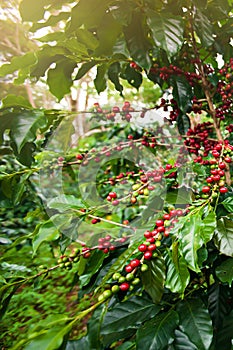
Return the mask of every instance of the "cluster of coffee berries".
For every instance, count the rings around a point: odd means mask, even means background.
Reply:
[[[198,82],[200,81],[200,77],[197,73],[193,72],[188,72],[184,71],[180,68],[176,66],[171,64],[172,65],[161,67],[159,67],[158,64],[154,64],[152,68],[150,69],[150,73],[159,76],[159,78],[165,81],[167,81],[170,77],[179,76],[184,76],[187,80],[190,85],[193,86]]]
[[[196,125],[193,129],[189,128],[187,132],[187,138],[184,142],[184,144],[187,148],[189,152],[193,154],[198,155],[205,157],[207,157],[211,149],[212,150],[213,149],[217,142],[216,140],[210,138],[210,135],[213,131],[213,124],[210,122],[203,122],[205,123],[200,123]]]
[[[98,249],[103,251],[106,255],[109,251],[114,251],[116,249],[116,245],[115,245],[113,240],[112,239],[111,235],[107,235],[104,237],[102,237],[98,239]],[[122,243],[123,243],[126,241],[124,240]]]
[[[115,192],[109,192],[109,193],[106,199],[110,202],[115,206],[119,204],[119,200],[117,198],[117,193]]]
[[[77,263],[79,261],[80,255],[80,250],[79,248],[75,248],[69,255],[61,255],[57,262],[61,268],[64,268],[68,270],[72,269],[73,265],[73,263]]]
[[[103,110],[100,106],[98,102],[96,103],[94,103],[94,108],[97,115],[95,116],[98,117],[100,119],[106,118],[107,120],[114,121],[117,116],[121,116],[121,119],[129,122],[132,118],[132,114],[131,113],[135,111],[133,107],[131,106],[130,102],[126,101],[125,101],[121,109],[117,106],[112,107],[112,109],[110,110]]]
[[[176,121],[181,112],[178,106],[178,105],[177,101],[173,98],[169,100],[170,99],[166,99],[162,98],[158,107],[161,108],[163,108],[164,112],[167,112],[169,109],[170,106],[171,110],[169,112],[169,119],[172,123],[172,121]]]
[[[229,189],[225,185],[225,172],[228,166],[232,161],[230,155],[233,154],[233,147],[225,140],[225,144],[219,143],[216,145],[212,151],[213,158],[209,160],[210,168],[210,174],[206,179],[207,185],[202,187],[202,193],[208,197],[211,194],[218,192],[222,194],[227,193]]]
[[[219,79],[217,87],[217,91],[221,98],[221,100],[216,109],[216,117],[222,120],[223,120],[227,117],[232,117],[233,107],[233,102],[232,98],[233,94],[233,60],[231,57],[230,62],[229,62],[224,65],[219,71]]]

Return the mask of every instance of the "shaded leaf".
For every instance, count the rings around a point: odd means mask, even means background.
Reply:
[[[227,301],[229,297],[228,291],[229,293],[229,288],[225,285],[216,282],[216,283],[212,284],[209,289],[208,292],[208,307],[211,318],[215,329],[219,329],[222,325],[223,320],[225,316],[230,310],[230,306],[227,302]]]
[[[59,232],[50,220],[49,220],[41,224],[39,224],[36,229],[38,231],[35,236],[32,243],[33,247],[34,254],[35,254],[40,245],[44,242],[49,242],[55,240],[59,238]]]
[[[222,283],[228,283],[230,287],[231,286],[233,279],[233,258],[229,258],[218,266],[215,271],[216,275]]]
[[[70,93],[70,89],[73,83],[71,75],[76,65],[76,62],[67,59],[61,61],[57,63],[55,68],[50,68],[48,72],[47,82],[49,86],[51,93],[57,97],[59,101],[65,96],[63,95]]]
[[[177,246],[178,242],[174,242],[172,246],[172,251],[171,253],[168,249],[166,252],[165,258],[167,269],[165,287],[170,289],[173,293],[184,293],[184,291],[189,282],[190,278],[190,275],[188,270],[187,265],[183,257],[182,256],[178,256],[178,251]]]
[[[34,52],[29,52],[21,56],[14,56],[11,61],[11,63],[7,63],[2,65],[0,68],[0,76],[2,76],[2,77],[6,75],[11,74],[18,70],[22,68],[29,67],[33,65],[37,62],[37,58]]]
[[[177,312],[179,313],[180,321],[179,326],[183,333],[187,335],[190,340],[191,338],[193,345],[194,343],[199,350],[209,350],[210,345],[212,341],[213,333],[212,324],[210,316],[207,310],[204,305],[200,299],[191,299],[184,301],[180,302],[177,308]]]
[[[226,255],[233,257],[233,224],[232,220],[231,220],[226,217],[223,217],[217,221],[217,227],[215,231],[215,235],[214,238],[216,246],[219,248],[220,252]]]
[[[122,331],[126,329],[138,328],[139,325],[150,318],[154,316],[159,312],[161,308],[153,303],[149,300],[140,296],[141,297],[135,296],[124,302],[118,303],[107,312],[104,318],[103,323],[101,329],[101,334],[104,335],[110,333],[118,332]]]
[[[177,119],[177,124],[179,132],[181,135],[185,135],[190,127],[190,121],[189,117],[185,114],[179,114],[178,118]]]
[[[156,349],[163,350],[167,349],[168,344],[170,344],[174,338],[174,331],[177,326],[179,321],[178,314],[174,310],[170,310],[170,311],[157,316],[140,327],[137,333],[137,338],[136,349],[139,350],[143,349],[144,350],[154,350]]]
[[[81,67],[80,67],[76,76],[74,80],[77,80],[82,78],[92,67],[96,65],[97,61],[91,61],[89,62],[83,63]]]
[[[159,257],[157,258],[147,262],[149,268],[147,271],[143,272],[141,277],[143,285],[145,290],[149,295],[153,301],[155,303],[159,303],[162,297],[164,291],[165,275],[165,263],[163,257]]]
[[[208,47],[214,43],[213,30],[212,25],[208,17],[203,14],[198,8],[196,11],[194,22],[194,27],[200,39],[202,44],[204,47]]]
[[[165,51],[169,59],[176,54],[179,50],[183,44],[183,39],[184,25],[182,17],[176,16],[167,12],[162,12],[158,13],[150,10],[146,12],[147,18],[147,22],[151,30],[154,41],[157,46]]]
[[[94,80],[94,84],[97,91],[99,93],[105,90],[107,86],[107,71],[108,67],[107,64],[102,64],[97,67],[97,72],[96,76]]]
[[[187,335],[178,329],[176,329],[175,332],[175,338],[174,342],[175,350],[187,350],[185,349],[192,350],[199,350]]]
[[[183,113],[187,112],[191,106],[191,100],[193,95],[191,86],[187,80],[184,76],[177,76],[173,75],[172,78],[173,92],[174,98],[177,102],[180,109]],[[182,120],[183,128],[186,130],[188,127],[189,121],[187,120],[188,116],[180,116],[180,121],[178,117],[178,120],[181,125],[181,118]]]

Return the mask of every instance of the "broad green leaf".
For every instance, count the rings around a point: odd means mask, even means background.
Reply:
[[[189,117],[185,114],[179,114],[178,118],[177,119],[177,125],[179,132],[181,135],[185,135],[190,127],[190,121]]]
[[[42,42],[47,42],[58,41],[62,41],[66,40],[66,36],[65,36],[64,32],[52,32],[47,34],[42,37],[37,38],[37,40],[41,41]]]
[[[23,0],[20,4],[19,10],[23,21],[29,21],[34,22],[32,21],[37,21],[43,18],[45,10],[44,6],[48,5],[48,1],[47,0],[43,0],[35,2],[33,2],[29,0]]]
[[[177,326],[179,321],[178,314],[174,310],[170,310],[170,311],[160,314],[155,317],[151,320],[147,322],[142,326],[139,329],[137,333],[136,349],[139,350],[143,349],[144,350],[154,350],[156,349],[165,350],[174,338],[174,331]]]
[[[233,221],[227,218],[227,217],[223,217],[217,221],[217,227],[215,231],[215,235],[214,237],[216,246],[217,246],[222,254],[233,257]]]
[[[26,144],[27,143],[32,142],[36,139],[37,133],[38,130],[46,126],[47,124],[47,120],[44,115],[43,111],[37,110],[29,111],[25,110],[23,111],[18,113],[15,117],[15,122],[11,125],[11,129],[10,133],[11,137],[14,141],[16,144],[18,153],[20,153],[22,149]]]
[[[120,92],[120,94],[123,90],[123,86],[120,83],[119,77],[120,71],[120,64],[117,62],[111,65],[108,70],[108,76],[110,80],[114,85],[116,90]]]
[[[72,78],[71,76],[76,65],[76,62],[67,59],[56,63],[56,67],[54,68],[49,69],[48,73],[47,82],[49,86],[49,88],[52,94],[57,97],[59,101],[67,94],[70,93],[70,89],[73,83]]]
[[[233,212],[233,197],[231,196],[228,197],[222,202],[218,204],[222,204],[225,208],[225,209],[231,213]]]
[[[126,79],[130,85],[131,85],[137,89],[141,86],[142,82],[142,74],[136,70],[130,67],[129,63],[124,71],[120,76],[124,79]]]
[[[130,3],[126,2],[115,1],[115,3],[111,6],[109,8],[112,15],[116,21],[117,21],[124,26],[125,26],[129,25],[132,19],[132,9],[130,5]]]
[[[177,311],[179,313],[180,321],[179,326],[183,333],[187,335],[190,340],[191,338],[193,345],[194,343],[199,350],[209,350],[210,345],[212,341],[213,331],[211,319],[207,309],[205,307],[200,298],[198,299],[192,299],[183,301],[178,304]]]
[[[228,314],[231,308],[227,301],[229,297],[229,287],[225,285],[215,282],[215,283],[211,285],[208,291],[208,307],[210,315],[212,320],[213,326],[216,330],[221,328],[224,317]]]
[[[194,22],[194,27],[197,34],[201,41],[201,43],[204,47],[208,47],[212,45],[214,43],[213,30],[212,25],[208,17],[203,14],[198,8],[196,11]]]
[[[170,204],[175,204],[179,205],[183,204],[190,204],[192,201],[192,192],[191,188],[188,188],[184,186],[181,187],[177,189],[169,189],[169,190],[166,195],[166,202],[168,202]]]
[[[58,239],[60,235],[59,236],[59,232],[50,220],[47,221],[46,220],[43,224],[39,224],[37,230],[38,228],[38,231],[32,242],[34,254],[35,254],[40,245],[44,242],[49,242]]]
[[[40,335],[31,341],[24,349],[25,350],[36,350],[40,349],[47,350],[54,350],[59,349],[63,341],[63,339],[64,335],[70,330],[66,331],[67,326],[62,329],[57,327],[53,327],[55,328],[49,330],[44,334]]]
[[[187,111],[191,106],[191,100],[193,96],[192,88],[191,87],[187,80],[184,76],[177,76],[173,75],[171,81],[172,79],[173,92],[174,98],[177,102],[178,106],[183,113],[186,113]],[[182,119],[184,131],[189,128],[188,124],[191,122],[189,120],[185,120],[185,116],[181,117]],[[180,122],[178,118],[178,123],[182,122],[181,121]]]
[[[176,16],[170,13],[164,11],[159,13],[149,10],[146,12],[147,18],[147,22],[149,26],[152,33],[152,36],[157,47],[164,49],[169,59],[177,53],[183,44],[183,40],[184,24],[182,17]]]
[[[65,349],[66,350],[78,350],[76,349],[85,350],[90,350],[90,345],[86,336],[84,336],[78,340],[74,340],[68,341],[66,346]]]
[[[230,287],[231,286],[233,279],[233,258],[228,258],[227,260],[222,263],[217,267],[215,271],[216,275],[222,283],[228,283]]]
[[[149,50],[151,47],[150,43],[145,33],[145,27],[143,14],[140,12],[135,12],[132,16],[132,21],[128,26],[124,28],[124,32],[125,38],[130,55],[135,62],[141,67],[149,70],[152,64],[149,54]]]
[[[221,326],[221,329],[218,331],[216,339],[215,348],[215,349],[228,350],[232,350],[233,330],[233,311],[232,311],[227,315],[226,315]]]
[[[169,289],[174,293],[179,293],[183,294],[185,289],[186,288],[188,284],[190,279],[190,275],[188,270],[187,265],[183,257],[178,255],[177,243],[173,243],[172,247],[172,251],[171,253],[168,249],[166,252],[165,258],[167,269],[167,273],[166,278],[165,287]]]
[[[107,86],[107,71],[108,67],[107,64],[102,64],[97,67],[97,72],[96,76],[94,80],[94,84],[97,91],[99,93],[105,90]]]
[[[176,329],[175,332],[175,338],[174,342],[175,350],[187,350],[185,349],[192,350],[199,350],[192,341],[186,334],[182,332],[178,329]]]
[[[136,347],[135,343],[128,341],[125,342],[116,348],[119,350],[134,350]]]
[[[159,312],[161,308],[149,300],[144,298],[141,296],[135,296],[123,302],[117,304],[112,307],[105,315],[101,329],[101,334],[103,335],[111,333],[118,332],[128,329],[136,328],[145,321],[155,316]]]
[[[89,344],[89,348],[97,349],[101,349],[101,337],[100,335],[101,327],[103,320],[105,314],[107,310],[106,309],[105,305],[102,304],[99,308],[97,308],[92,316],[88,322],[87,329],[87,337]]]
[[[97,35],[99,40],[99,44],[95,51],[95,56],[100,57],[103,55],[111,55],[113,50],[113,47],[118,37],[122,31],[122,26],[115,20],[111,14],[112,13],[106,13],[103,18],[102,21],[97,30]],[[111,35],[108,34],[111,33]]]
[[[197,272],[201,271],[198,265],[198,257],[197,253],[198,249],[200,249],[203,243],[203,241],[200,233],[201,225],[201,219],[199,213],[195,214],[197,215],[193,215],[188,218],[189,219],[185,218],[185,223],[183,227],[180,231],[179,234],[179,238],[180,242],[179,247],[180,254],[184,257],[189,268],[196,272]]]
[[[202,221],[201,225],[201,229],[200,233],[203,240],[204,244],[208,243],[212,238],[217,225],[216,220],[216,216],[214,211],[211,211]]]
[[[75,37],[76,37],[78,42],[84,44],[87,49],[94,51],[97,47],[99,43],[99,39],[97,39],[96,35],[95,35],[91,32],[89,30],[82,28],[80,28],[75,31]],[[88,58],[89,60],[89,56],[90,56],[89,54]]]
[[[74,208],[75,209],[83,208],[85,207],[80,198],[78,198],[73,195],[67,195],[63,194],[59,196],[51,199],[47,204],[48,207],[52,209],[55,209],[61,212]]]
[[[98,0],[94,1],[90,0],[80,0],[77,5],[72,8],[71,15],[71,20],[67,27],[67,30],[68,34],[69,34],[73,32],[83,25],[87,29],[96,28],[101,22],[106,10],[107,10],[108,5],[108,1]]]
[[[100,269],[106,256],[102,251],[95,250],[91,253],[91,257],[90,257],[85,265],[85,267],[82,272],[79,278],[80,283],[80,287],[86,286],[90,281],[92,276]]]
[[[96,65],[97,61],[91,61],[89,62],[83,63],[81,67],[80,67],[76,76],[74,80],[78,80],[82,78],[90,69]]]
[[[28,108],[32,108],[32,107],[30,103],[27,99],[22,96],[18,96],[11,94],[8,95],[2,99],[2,106],[3,108],[19,106],[19,107]]]
[[[143,285],[145,290],[149,295],[153,301],[155,303],[159,303],[162,297],[164,291],[165,275],[165,268],[166,268],[164,260],[161,256],[157,258],[147,262],[149,268],[147,271],[143,272],[141,277]]]
[[[37,63],[37,57],[34,52],[29,52],[21,56],[14,56],[11,61],[11,63],[7,63],[2,65],[0,68],[0,76],[4,77],[3,76],[14,73],[14,72],[19,70],[19,69],[32,66]]]

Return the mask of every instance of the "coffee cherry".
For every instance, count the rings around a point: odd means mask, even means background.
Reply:
[[[208,177],[206,180],[207,183],[212,183],[214,181],[213,177]]]
[[[134,274],[132,273],[128,273],[126,276],[126,280],[129,281],[133,280],[134,278]]]
[[[142,244],[138,246],[138,250],[141,252],[145,252],[147,249],[147,245],[143,244]]]
[[[127,265],[126,267],[125,265],[125,271],[129,273],[133,271],[133,267],[131,265]]]
[[[230,163],[231,163],[232,159],[229,157],[227,156],[224,158],[225,162]]]
[[[220,193],[223,194],[228,192],[228,189],[225,187],[220,187],[219,190]]]
[[[120,289],[118,285],[113,285],[111,289],[112,293],[117,293]]]
[[[149,268],[147,264],[142,264],[141,267],[141,272],[144,272],[148,270]]]
[[[164,220],[156,220],[156,226],[164,226]]]
[[[203,194],[204,193],[206,193],[210,192],[211,188],[208,186],[204,186],[202,189]]]
[[[131,259],[130,266],[133,268],[138,267],[141,263],[139,259],[133,259],[132,261]]]
[[[103,293],[104,300],[105,299],[107,299],[112,296],[112,294],[111,290],[105,290]]]
[[[121,291],[127,291],[130,287],[129,283],[125,282],[123,283],[119,286],[119,287]]]
[[[112,279],[115,280],[119,280],[119,279],[121,276],[121,274],[116,272],[116,273],[113,274]]]
[[[220,162],[218,165],[221,170],[225,169],[226,168],[226,164],[224,162]]]
[[[163,216],[164,220],[170,220],[170,214],[164,214]]]
[[[109,197],[113,199],[117,198],[117,196],[116,192],[111,192],[107,195],[111,196]]]
[[[144,258],[147,260],[151,259],[152,257],[152,252],[150,251],[146,251],[144,254]]]
[[[154,251],[156,249],[156,245],[154,244],[150,244],[148,247],[149,252],[150,251]],[[159,240],[159,242],[160,242],[160,241]]]

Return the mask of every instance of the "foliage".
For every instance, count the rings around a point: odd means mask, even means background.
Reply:
[[[96,103],[91,112],[87,112],[92,129],[82,139],[76,140],[75,113],[58,110],[35,109],[28,105],[25,98],[9,96],[4,100],[0,113],[1,175],[1,202],[6,220],[1,231],[1,244],[7,247],[1,258],[1,316],[5,322],[12,317],[11,300],[16,303],[19,291],[26,294],[25,286],[35,284],[54,272],[63,271],[74,274],[73,284],[78,286],[80,300],[88,294],[90,299],[85,308],[76,307],[71,315],[58,307],[58,314],[46,311],[39,323],[36,314],[26,334],[10,344],[12,349],[139,349],[166,349],[231,350],[233,337],[232,270],[233,251],[232,184],[233,125],[231,124],[233,83],[232,36],[232,1],[161,1],[81,0],[77,2],[44,0],[33,4],[28,0],[21,0],[20,11],[23,21],[31,23],[30,32],[35,32],[41,28],[49,28],[48,33],[39,40],[43,43],[38,50],[13,57],[11,62],[0,66],[0,75],[4,77],[17,72],[21,81],[46,76],[50,91],[60,100],[69,93],[73,83],[87,74],[92,67],[96,67],[95,87],[99,93],[105,90],[109,79],[120,94],[124,95],[123,80],[138,89],[147,78],[161,89],[162,98],[154,105],[144,109],[127,101],[121,106],[103,107]],[[36,261],[46,249],[50,249],[52,265],[39,267]],[[24,204],[26,229],[17,231],[17,210]],[[87,332],[73,338],[72,331],[80,321],[88,319]],[[26,250],[27,261],[22,264],[22,256]],[[223,59],[223,66],[219,68],[218,55]],[[7,223],[10,217],[13,229]]]

